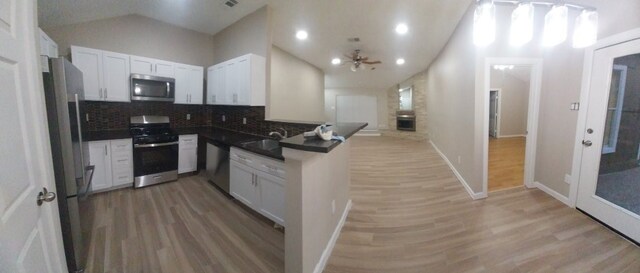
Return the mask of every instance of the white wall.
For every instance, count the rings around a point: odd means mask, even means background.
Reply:
[[[70,45],[74,45],[122,53],[154,58],[206,67],[213,64],[214,58],[213,36],[208,34],[198,32],[171,25],[157,20],[137,15],[128,15],[119,17],[45,29],[44,30],[59,46],[61,55],[70,55]]]
[[[474,7],[473,3],[467,13],[461,21],[449,42],[428,69],[428,122],[432,140],[443,152],[461,174],[472,190],[477,193],[482,191],[482,172],[484,124],[484,95],[488,92],[484,88],[484,58],[499,57],[542,58],[544,63],[540,107],[535,180],[563,195],[568,196],[569,186],[564,180],[564,175],[571,172],[573,148],[577,118],[577,111],[569,111],[570,103],[579,101],[584,50],[571,48],[570,42],[551,48],[543,48],[540,44],[544,15],[548,9],[536,8],[536,19],[534,40],[522,48],[514,48],[508,45],[508,30],[512,6],[498,6],[497,15],[497,39],[493,44],[485,48],[476,48],[472,41],[472,23]],[[613,4],[604,1],[584,0],[575,2],[597,7],[599,13],[599,37],[605,37],[631,29],[640,27],[640,17],[636,14],[640,8],[640,0],[620,0]],[[573,20],[570,20],[569,34],[573,29]],[[577,11],[571,11],[570,17],[575,18]],[[460,156],[460,163],[456,160]]]
[[[522,136],[526,135],[527,127],[527,119],[529,88],[529,81],[524,81],[504,71],[495,70],[491,70],[491,79],[490,83],[491,89],[500,89],[498,110],[500,118],[499,133],[498,137],[513,136]],[[529,72],[531,68],[516,68],[523,69]]]
[[[324,92],[324,112],[328,122],[336,122],[336,96],[375,96],[377,99],[377,111],[378,129],[388,129],[387,116],[388,116],[387,105],[387,98],[386,89],[326,89]]]
[[[326,120],[324,102],[324,72],[320,69],[305,61],[296,57],[273,45],[271,52],[271,85],[270,102],[267,106],[268,112],[267,119],[272,120],[287,120],[300,121],[323,122]]]

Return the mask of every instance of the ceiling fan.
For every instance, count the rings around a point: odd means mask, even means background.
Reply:
[[[365,56],[360,55],[360,50],[356,49],[352,54],[351,56],[346,54],[345,55],[348,59],[342,62],[342,64],[346,64],[351,63],[351,68],[350,66],[351,71],[356,72],[359,70],[363,70],[367,69],[374,70],[377,68],[371,65],[379,64],[383,63],[382,62],[378,60],[374,61],[369,61],[369,58]]]

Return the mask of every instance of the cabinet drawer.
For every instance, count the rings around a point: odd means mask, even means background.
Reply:
[[[235,161],[239,163],[253,168],[257,168],[255,159],[256,155],[251,154],[242,150],[232,147],[230,151],[230,159]]]
[[[194,135],[180,135],[179,138],[179,146],[182,147],[197,147],[198,142],[198,138],[197,134],[192,134]]]
[[[132,151],[132,140],[130,139],[124,139],[120,140],[111,140],[111,146],[112,154],[130,154]]]
[[[265,158],[257,158],[256,163],[256,165],[257,169],[264,172],[281,178],[285,178],[286,175],[284,163],[276,160],[273,160]]]

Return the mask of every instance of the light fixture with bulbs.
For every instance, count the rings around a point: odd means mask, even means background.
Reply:
[[[512,13],[509,42],[513,46],[521,46],[531,41],[533,37],[534,11],[534,6],[541,6],[552,7],[545,16],[545,22],[542,40],[542,45],[546,47],[551,47],[562,43],[567,39],[568,33],[568,20],[569,8],[581,11],[580,15],[576,18],[572,40],[572,46],[575,48],[583,48],[591,45],[595,43],[597,39],[598,19],[598,14],[595,8],[575,4],[540,1],[494,0],[477,0],[477,5],[474,14],[473,39],[474,44],[478,46],[486,46],[490,44],[495,40],[496,31],[495,4],[513,5],[516,4],[517,6]]]
[[[300,30],[296,32],[296,38],[300,40],[306,40],[308,38],[308,34],[307,32],[303,30]]]
[[[500,70],[503,71],[508,70],[512,70],[516,67],[513,65],[495,65],[492,67],[496,70]]]
[[[407,24],[401,23],[397,25],[395,29],[396,33],[403,35],[407,33],[408,31],[408,26],[406,25]]]

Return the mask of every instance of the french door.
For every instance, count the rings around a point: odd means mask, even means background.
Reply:
[[[583,137],[583,150],[577,200],[577,207],[634,240],[640,243],[640,38],[600,49],[594,51],[585,130]]]

